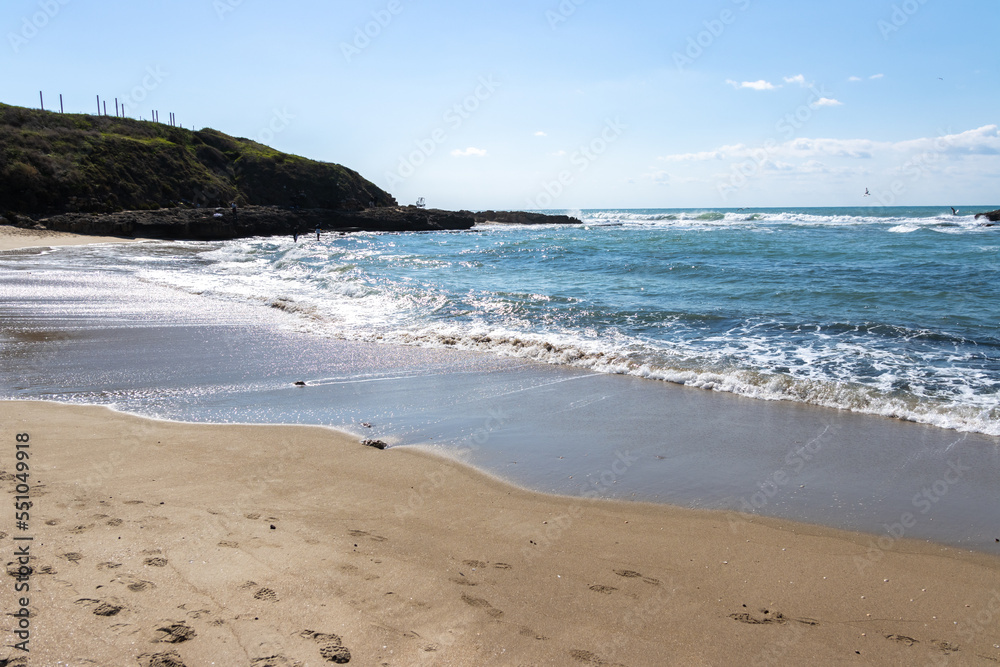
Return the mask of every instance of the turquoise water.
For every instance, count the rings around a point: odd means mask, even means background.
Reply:
[[[789,400],[900,418],[961,430],[1000,435],[1000,227],[989,227],[946,208],[879,208],[870,209],[638,210],[570,210],[584,225],[534,227],[491,225],[456,233],[324,235],[323,240],[274,238],[210,244],[166,244],[151,254],[149,246],[117,248],[109,258],[96,253],[89,261],[151,281],[203,295],[274,307],[287,313],[287,326],[317,335],[424,346],[472,349],[660,380],[770,400]]]
[[[787,400],[904,419],[964,431],[1000,435],[1000,227],[983,226],[971,216],[941,208],[678,210],[570,210],[584,225],[535,227],[488,225],[469,232],[327,235],[321,237],[251,239],[216,243],[150,243],[96,247],[1,259],[14,271],[98,271],[130,284],[146,282],[205,297],[205,313],[226,324],[226,303],[272,313],[287,328],[315,336],[440,348],[458,348],[657,380],[767,400]],[[87,300],[87,294],[52,293],[19,284],[19,301],[44,304],[53,299]]]

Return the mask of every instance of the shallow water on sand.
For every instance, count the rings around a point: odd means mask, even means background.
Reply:
[[[903,534],[998,553],[995,480],[1000,478],[1000,449],[997,438],[789,402],[765,401],[631,377],[470,351],[416,347],[326,338],[289,330],[285,311],[205,296],[140,281],[130,274],[7,262],[0,271],[0,397],[105,404],[134,413],[186,421],[326,424],[400,445],[428,445],[524,486],[550,492],[675,503],[688,506],[746,511],[866,531],[885,537]],[[434,489],[435,480],[415,480],[414,507]]]

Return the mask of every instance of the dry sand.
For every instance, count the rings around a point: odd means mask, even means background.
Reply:
[[[35,402],[0,402],[0,476],[8,497],[15,495],[16,433],[29,434],[31,503],[28,530],[17,530],[11,502],[0,521],[4,562],[17,575],[15,549],[27,543],[33,556],[28,593],[14,593],[17,576],[3,578],[3,658],[13,658],[19,596],[30,597],[30,665],[251,665],[258,667],[344,663],[367,665],[730,665],[742,664],[995,665],[1000,659],[1000,561],[994,557],[918,542],[882,540],[888,551],[871,550],[875,538],[811,526],[654,505],[578,500],[528,492],[414,448],[373,449],[340,432],[317,427],[195,425],[150,421],[95,407]]]
[[[0,225],[0,251],[6,251],[34,247],[50,247],[72,245],[82,245],[98,243],[112,243],[131,242],[136,239],[113,237],[91,236],[44,230],[27,229],[15,227],[8,225]]]

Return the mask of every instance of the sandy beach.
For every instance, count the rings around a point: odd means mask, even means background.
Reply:
[[[15,227],[8,225],[0,225],[0,252],[25,248],[82,245],[97,243],[111,243],[134,242],[136,239],[83,235],[45,230],[27,229]]]
[[[989,665],[1000,661],[1000,561],[994,557],[915,541],[887,540],[801,524],[646,504],[561,498],[522,490],[416,448],[371,449],[347,434],[320,427],[197,425],[146,420],[102,408],[38,402],[2,402],[0,465],[5,492],[18,496],[16,451],[26,451],[31,514],[20,531],[10,504],[0,541],[8,573],[2,594],[5,608],[14,614],[26,602],[31,664],[118,665],[419,665],[519,665],[938,664]],[[17,616],[5,617],[3,660],[24,656],[16,648]],[[18,576],[16,549],[30,548],[31,574]]]

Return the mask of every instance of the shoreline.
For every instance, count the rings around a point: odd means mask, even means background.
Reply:
[[[11,225],[0,225],[0,252],[52,247],[84,245],[110,243],[132,243],[140,240],[132,237],[91,236],[66,232],[16,227]]]
[[[721,664],[738,655],[756,662],[859,659],[888,664],[941,662],[955,656],[965,664],[994,664],[1000,657],[993,631],[1000,614],[1000,558],[903,538],[873,553],[871,536],[787,521],[659,505],[552,496],[522,489],[474,469],[407,446],[378,451],[328,427],[194,424],[144,419],[97,406],[75,406],[37,401],[4,401],[2,469],[13,470],[14,433],[30,433],[34,548],[32,652],[38,659],[71,657],[109,664],[174,652],[187,665],[271,658],[274,664],[322,664],[319,657],[347,649],[356,664],[516,664],[534,662],[621,664]],[[5,537],[0,543],[11,561],[12,541]],[[188,639],[162,641],[170,632]]]

